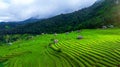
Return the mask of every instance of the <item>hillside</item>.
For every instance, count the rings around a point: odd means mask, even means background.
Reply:
[[[11,22],[3,23],[5,22],[0,22],[0,67],[120,67],[120,12],[120,0],[97,0],[92,6],[73,12],[74,13],[63,14],[46,19],[39,19],[31,18],[27,20],[18,22]]]
[[[19,21],[7,22],[0,22],[0,30],[12,29],[13,28],[25,25],[25,24],[32,23],[37,21],[41,21],[38,19],[31,18],[23,21]]]
[[[103,26],[103,25],[108,26],[106,25],[111,25],[111,24],[117,27],[120,27],[120,22],[118,21],[120,21],[119,17],[120,19],[119,9],[120,7],[119,0],[100,0],[98,1],[94,4],[91,6],[78,11],[76,11],[72,13],[67,14],[63,14],[47,19],[46,19],[39,21],[27,24],[23,26],[18,27],[11,30],[8,30],[2,33],[16,34],[15,33],[23,34],[26,33],[32,34],[49,33],[56,33],[54,32],[60,33],[68,31],[83,29],[88,29],[99,28]]]
[[[89,29],[81,30],[81,32],[75,31],[74,31],[70,33],[54,34],[45,34],[36,36],[29,40],[19,40],[13,43],[12,45],[0,46],[0,67],[119,67],[120,65],[120,33],[120,29],[104,29],[106,30],[100,29],[95,29],[91,30]],[[59,41],[54,44],[53,42],[53,39],[57,39]],[[78,36],[82,36],[84,38],[80,39],[77,39]]]
[[[14,28],[23,24],[24,23],[20,23],[10,22],[0,22],[0,30],[10,29]]]

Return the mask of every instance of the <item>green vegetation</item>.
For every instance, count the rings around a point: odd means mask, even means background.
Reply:
[[[19,40],[28,40],[34,37],[36,35],[24,34],[16,34],[12,35],[13,34],[9,35],[0,35],[0,46],[8,44],[7,45],[13,44],[11,43]]]
[[[119,15],[120,9],[120,4],[116,4],[116,2],[117,0],[104,0],[97,2],[91,6],[83,9],[81,10],[76,11],[72,13],[67,14],[63,14],[50,18],[42,20],[34,21],[36,22],[26,24],[21,26],[18,26],[12,29],[8,29],[2,32],[0,32],[2,34],[27,34],[25,33],[32,34],[49,33],[61,33],[74,30],[84,29],[88,29],[101,28],[104,24],[104,26],[113,25],[116,27],[120,27],[120,13]],[[119,1],[120,3],[120,0],[117,1]]]
[[[0,23],[0,67],[120,67],[120,12],[120,6],[119,2],[117,5],[116,1],[120,2],[120,0],[102,0],[98,2],[97,2],[93,5],[87,8],[71,13],[67,14],[63,14],[47,19],[30,21],[30,20],[20,23],[21,22],[15,23]],[[42,34],[40,35],[35,35],[37,34]],[[84,30],[79,30],[79,29],[83,29]],[[62,34],[57,34],[57,33],[61,33]],[[100,28],[102,27],[103,29]],[[70,31],[72,32],[67,32]],[[65,32],[67,33],[62,33]]]
[[[0,66],[9,67],[119,67],[120,65],[120,29],[85,29],[78,32],[79,31],[75,31],[65,34],[67,33],[57,34],[44,34],[35,36],[32,38],[28,40],[20,40],[13,42],[14,43],[10,46],[4,45],[5,46],[0,46]],[[58,41],[54,44],[54,40]],[[79,40],[78,37],[80,37],[80,38]],[[81,36],[83,37],[81,38],[80,36]]]
[[[120,28],[119,30],[120,24],[120,16],[119,12],[120,4],[116,4],[116,0],[107,0],[103,1],[100,1],[89,7],[69,14],[62,14],[51,18],[38,21],[31,21],[32,23],[29,23],[30,21],[26,21],[21,23],[0,23],[0,67],[120,67]],[[56,33],[54,34],[45,34],[47,33]],[[97,29],[102,27],[105,29]],[[37,35],[36,34],[39,34],[42,33],[42,35]],[[114,28],[113,27],[117,29],[111,29],[109,28]],[[80,30],[78,29],[84,29],[85,30]],[[69,31],[73,31],[74,32],[68,32]],[[57,33],[61,33],[62,34],[57,34]],[[66,32],[67,33],[64,33],[62,32]],[[74,31],[78,30],[80,31]],[[27,34],[32,34],[30,35]]]

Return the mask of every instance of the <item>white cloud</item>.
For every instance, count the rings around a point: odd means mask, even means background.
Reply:
[[[87,7],[93,4],[96,0],[0,0],[0,20],[3,21],[1,20],[8,21],[20,21],[33,17],[38,16],[36,17],[42,18],[46,18],[57,15],[63,13],[67,13],[75,11],[85,7]]]
[[[8,4],[2,1],[0,1],[0,10],[4,10],[8,8]]]

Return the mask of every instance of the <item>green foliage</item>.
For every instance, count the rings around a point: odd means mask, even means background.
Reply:
[[[8,44],[16,41],[23,40],[27,40],[31,39],[36,35],[24,34],[17,34],[13,35],[0,35],[0,46],[2,46],[4,44]]]
[[[115,26],[116,27],[120,27],[120,18],[119,11],[120,13],[119,7],[120,9],[120,4],[117,4],[116,6],[115,1],[117,0],[104,0],[106,1],[98,2],[97,2],[93,5],[87,8],[81,9],[83,10],[76,11],[72,13],[66,14],[62,14],[51,18],[38,21],[33,22],[35,23],[31,23],[21,26],[19,26],[11,30],[12,29],[8,30],[5,31],[1,33],[3,34],[5,33],[10,34],[23,34],[25,33],[32,34],[49,33],[61,33],[69,31],[77,30],[82,29],[87,29],[100,28],[104,25],[106,26],[111,24]]]
[[[0,67],[4,67],[2,63],[0,61]]]
[[[84,29],[86,30],[82,30],[79,32],[76,31],[69,33],[67,36],[66,33],[58,34],[55,37],[54,34],[47,34],[35,36],[31,39],[27,40],[20,40],[13,42],[13,45],[9,46],[0,46],[0,54],[2,59],[6,58],[9,59],[5,62],[3,62],[4,66],[7,67],[118,67],[120,64],[119,59],[120,61],[120,33],[120,29]],[[51,43],[53,44],[50,46],[48,45],[55,39],[59,40],[59,42],[55,44]],[[80,40],[76,39],[79,35],[83,36],[84,38]]]

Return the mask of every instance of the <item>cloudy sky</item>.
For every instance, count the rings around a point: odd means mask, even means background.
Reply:
[[[85,7],[91,6],[96,0],[0,0],[0,21],[7,21],[5,22],[12,21],[22,21],[32,17],[35,17],[40,19],[45,18],[47,18],[57,15],[64,13],[68,13],[81,9]]]

